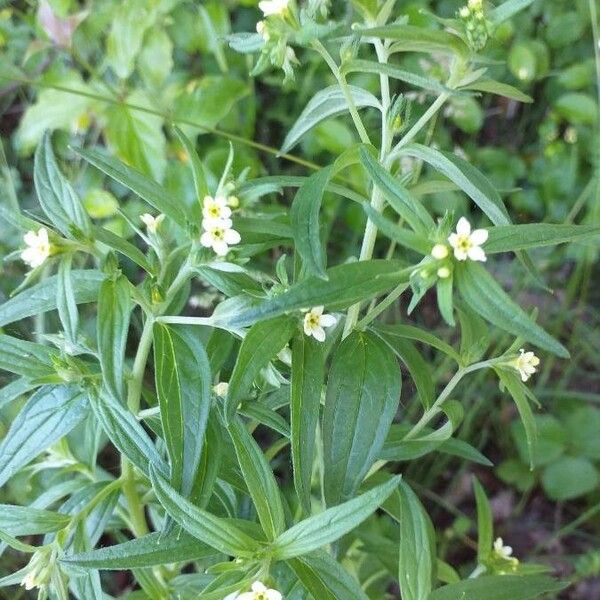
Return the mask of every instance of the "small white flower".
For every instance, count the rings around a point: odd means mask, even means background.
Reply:
[[[462,18],[468,18],[470,15],[470,11],[468,6],[464,6],[460,8],[459,12],[459,16]]]
[[[318,306],[312,308],[305,314],[303,324],[304,332],[308,337],[313,336],[317,341],[322,342],[326,339],[326,335],[324,328],[333,327],[336,323],[336,319],[333,315],[323,314],[324,306]]]
[[[21,581],[21,585],[27,590],[31,590],[37,587],[37,582],[35,576],[36,575],[34,571],[29,571]]]
[[[33,231],[29,231],[24,235],[23,239],[27,247],[21,253],[21,259],[32,268],[35,268],[43,264],[50,254],[50,246],[47,228],[42,227],[37,232]]]
[[[451,234],[448,239],[450,244],[454,250],[454,255],[457,260],[462,261],[469,259],[475,261],[486,261],[486,254],[480,246],[485,243],[488,237],[488,231],[484,229],[471,230],[471,225],[466,218],[461,217],[457,223],[456,232]]]
[[[483,8],[483,4],[482,0],[468,0],[468,8],[474,11],[477,11],[482,9]]]
[[[266,43],[270,38],[270,36],[267,27],[267,25],[265,21],[258,21],[256,24],[256,30],[257,32],[263,39]]]
[[[442,279],[445,279],[449,277],[451,273],[450,269],[447,267],[440,267],[437,271],[437,276]]]
[[[289,0],[262,0],[258,5],[258,7],[263,13],[265,17],[276,15],[283,15],[288,8]]]
[[[212,389],[215,394],[220,397],[226,397],[228,392],[229,384],[228,382],[219,382],[218,384],[214,385]]]
[[[436,259],[440,260],[444,259],[448,256],[449,252],[448,247],[444,244],[435,244],[431,251],[431,256]]]
[[[282,594],[276,590],[267,588],[261,581],[255,581],[251,587],[252,591],[243,593],[237,596],[237,600],[282,600]]]
[[[204,219],[214,220],[217,219],[228,219],[231,215],[231,210],[227,204],[227,198],[223,196],[219,196],[213,197],[209,196],[205,196],[203,203],[203,207],[202,212]]]
[[[514,368],[519,371],[522,381],[525,382],[537,371],[536,367],[540,364],[540,359],[531,351],[525,352],[524,349],[520,349],[520,355],[513,363]]]
[[[146,225],[147,231],[150,234],[156,234],[158,229],[158,228],[164,219],[166,215],[161,214],[155,217],[148,213],[146,213],[140,216],[140,220]]]
[[[230,219],[217,219],[213,220],[209,219],[204,219],[202,225],[205,230],[200,239],[202,246],[212,248],[215,253],[219,256],[224,256],[228,253],[230,245],[238,244],[241,240],[241,236],[236,230],[232,229],[232,223]]]
[[[493,546],[494,553],[497,558],[508,561],[515,566],[519,563],[518,559],[512,556],[513,550],[511,546],[504,545],[502,538],[499,537],[494,541]]]

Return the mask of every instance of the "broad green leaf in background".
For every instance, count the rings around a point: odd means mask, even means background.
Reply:
[[[260,543],[229,521],[198,508],[177,493],[158,472],[155,466],[150,465],[150,475],[153,487],[158,499],[169,515],[191,535],[211,547],[226,555],[244,558],[253,556],[260,548]]]
[[[297,311],[307,307],[324,305],[331,310],[346,308],[354,303],[371,298],[396,286],[403,281],[408,281],[409,272],[402,261],[376,259],[338,265],[327,270],[327,281],[314,277],[310,277],[290,287],[287,291],[257,303],[242,308],[238,305],[228,310],[224,308],[213,315],[211,321],[216,327],[237,328],[252,324],[259,320],[271,318],[286,313]]]
[[[206,352],[199,338],[193,335],[193,331],[178,327],[154,324],[154,348],[156,387],[161,414],[163,429],[171,463],[171,480],[173,487],[187,497],[191,494],[197,476],[210,407],[210,394],[211,372]]]
[[[583,456],[563,456],[545,467],[542,474],[542,482],[544,490],[548,497],[558,502],[562,502],[588,494],[597,488],[600,478],[598,470],[591,460]]]
[[[148,177],[118,160],[95,150],[86,150],[79,148],[74,148],[75,152],[97,168],[132,191],[160,212],[164,214],[182,227],[186,227],[186,217],[180,202],[161,186]]]
[[[0,486],[4,485],[17,471],[72,430],[87,415],[87,396],[74,385],[61,385],[59,386],[43,386],[30,397],[13,421],[9,430],[0,444]]]
[[[47,278],[29,288],[24,290],[12,298],[0,305],[0,327],[19,320],[56,309],[57,301],[58,276],[54,275]],[[70,274],[74,297],[77,304],[93,302],[97,299],[101,282],[106,278],[103,274],[95,270],[72,270]]]
[[[370,490],[355,498],[337,506],[330,508],[319,514],[314,515],[294,525],[275,540],[273,544],[273,556],[281,561],[307,554],[337,540],[356,527],[371,515],[392,493],[397,487],[401,476],[395,476],[388,481]]]
[[[368,600],[368,596],[364,592],[355,578],[326,552],[320,551],[286,561],[308,592],[315,598],[322,600]]]
[[[36,343],[23,340],[4,334],[0,334],[0,369],[17,374],[30,379],[42,378],[53,374],[56,372],[52,362],[52,358],[53,352],[49,347]]]
[[[152,28],[145,36],[143,46],[138,58],[139,71],[146,84],[151,88],[159,88],[167,77],[171,72],[173,67],[173,44],[169,36],[164,30],[157,28]]]
[[[281,153],[287,153],[296,145],[302,136],[322,121],[328,118],[342,114],[348,111],[348,103],[340,87],[336,85],[328,87],[317,92],[311,99],[287,134],[281,148]],[[357,108],[370,107],[380,109],[379,100],[369,92],[359,87],[348,85],[349,92]]]
[[[229,431],[233,441],[240,468],[256,509],[259,520],[268,539],[273,539],[283,532],[285,525],[284,511],[277,482],[274,476],[268,461],[265,457],[260,447],[249,433],[240,419],[234,418],[229,425]]]
[[[491,506],[483,488],[477,479],[473,476],[473,484],[475,495],[477,511],[477,533],[478,537],[477,552],[477,556],[479,564],[484,564],[490,556],[492,551],[493,537],[493,518]]]
[[[439,588],[431,593],[428,600],[483,600],[532,600],[539,598],[542,594],[556,592],[565,588],[566,584],[546,576],[536,575],[523,576],[513,575],[496,575],[492,576],[484,576],[474,579],[469,579]]]
[[[178,531],[167,534],[157,532],[148,534],[140,538],[63,558],[61,562],[91,569],[120,570],[153,566],[198,560],[215,554],[214,550],[196,539],[185,532]]]
[[[508,0],[492,10],[490,14],[490,19],[496,26],[507,20],[522,10],[526,8],[534,2],[534,0]]]
[[[126,277],[121,274],[113,278],[107,278],[101,285],[98,300],[97,333],[97,344],[104,383],[109,392],[117,399],[125,403],[125,381],[124,377],[125,361],[125,350],[132,308],[130,284]]]
[[[399,492],[400,496],[400,542],[399,581],[403,600],[428,600],[433,584],[436,555],[435,548],[435,535],[431,521],[417,497],[406,483],[400,482]]]
[[[89,218],[79,198],[68,181],[59,170],[56,161],[52,148],[50,134],[46,133],[35,153],[34,172],[34,182],[39,203],[50,220],[61,232],[65,237],[72,238],[77,231],[85,235],[91,232],[91,224]]]
[[[115,154],[123,161],[159,182],[163,180],[166,167],[166,160],[165,156],[166,142],[163,130],[163,118],[157,115],[130,107],[129,105],[151,109],[155,107],[144,92],[137,90],[127,96],[124,103],[111,107],[107,114],[107,121],[105,129],[106,140],[113,149]]]
[[[335,351],[328,378],[323,421],[323,439],[325,498],[328,505],[335,505],[354,496],[368,471],[377,458],[387,435],[399,403],[401,384],[401,373],[392,350],[377,335],[367,332],[354,332],[345,338]]]
[[[290,392],[291,449],[295,489],[305,511],[310,513],[310,491],[316,440],[316,429],[318,421],[322,386],[325,367],[325,350],[322,344],[300,332],[294,339],[292,343],[292,366]]]
[[[506,331],[554,354],[563,358],[568,358],[569,354],[566,348],[534,322],[529,317],[504,291],[492,276],[480,265],[468,260],[468,264],[460,265],[454,271],[458,289],[465,302],[477,313],[489,322]]]
[[[332,172],[332,167],[330,166],[318,171],[306,179],[295,195],[290,212],[290,217],[294,235],[295,248],[302,258],[307,273],[326,280],[326,258],[320,235],[319,216],[324,192]]]
[[[239,403],[250,390],[252,383],[259,373],[277,353],[287,344],[299,322],[295,319],[286,316],[257,323],[247,332],[241,345],[233,372],[230,379],[228,393],[225,404],[227,417],[231,418],[234,414]]]

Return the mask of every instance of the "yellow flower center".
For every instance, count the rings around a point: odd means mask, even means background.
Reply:
[[[214,239],[219,241],[224,239],[224,230],[220,228],[215,228],[212,233]]]
[[[319,325],[319,316],[314,314],[309,314],[307,320],[309,327],[314,328],[318,327]]]
[[[462,252],[467,252],[471,249],[472,245],[472,243],[470,237],[466,235],[459,235],[458,238],[457,243],[457,247],[458,249],[464,251]]]
[[[208,211],[211,217],[219,217],[220,215],[220,210],[218,206],[214,205],[210,207],[209,207]]]

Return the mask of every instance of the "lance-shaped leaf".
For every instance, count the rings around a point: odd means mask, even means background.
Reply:
[[[399,404],[401,384],[401,373],[391,348],[374,334],[367,332],[354,332],[345,338],[335,352],[329,375],[323,419],[323,438],[325,497],[328,505],[336,504],[353,496],[381,451]]]
[[[58,168],[52,148],[50,134],[46,133],[36,151],[34,166],[34,183],[39,202],[50,221],[67,237],[72,238],[77,230],[84,234],[89,234],[91,229],[90,220],[81,202],[71,185]]]
[[[194,186],[197,199],[200,203],[209,192],[206,173],[195,148],[194,144],[178,127],[174,127],[174,130],[180,142],[185,149],[190,161],[194,183]]]
[[[316,429],[318,421],[322,387],[325,367],[325,352],[324,345],[300,332],[295,338],[292,344],[292,360],[290,413],[291,429],[291,447],[295,489],[305,511],[310,513],[310,491],[316,440]]]
[[[4,334],[0,334],[0,370],[11,372],[31,379],[42,378],[56,373],[52,361],[53,352],[49,347],[39,344],[20,339]]]
[[[496,26],[513,16],[520,11],[526,8],[533,3],[534,0],[508,0],[492,10],[490,14],[490,19]]]
[[[282,349],[288,342],[297,326],[297,320],[286,316],[257,323],[248,331],[241,345],[238,356],[229,384],[228,393],[225,404],[227,417],[231,418],[234,414],[239,403],[250,390],[252,383],[259,373]]]
[[[190,495],[197,476],[210,407],[210,390],[211,372],[207,354],[200,340],[191,331],[178,327],[154,324],[154,347],[156,386],[161,414],[162,424],[171,464],[171,484],[186,497]]]
[[[57,309],[57,298],[58,276],[54,275],[29,288],[24,290],[9,300],[0,305],[0,327],[27,317]],[[74,297],[77,304],[89,303],[96,300],[101,282],[106,278],[103,274],[95,270],[72,270],[70,274]]]
[[[57,307],[59,315],[67,341],[72,344],[76,343],[78,323],[78,314],[71,277],[71,269],[72,255],[68,254],[63,258],[59,264],[57,285]]]
[[[489,558],[492,552],[493,534],[493,518],[491,506],[483,488],[477,479],[473,476],[473,485],[475,494],[477,513],[477,532],[478,536],[477,553],[478,561],[481,565]]]
[[[159,473],[155,465],[150,465],[150,476],[156,496],[169,515],[191,535],[211,547],[226,555],[240,557],[252,557],[260,548],[259,542],[228,520],[214,515],[193,505],[175,491]]]
[[[104,384],[114,397],[124,402],[125,398],[125,383],[124,379],[125,351],[132,307],[130,284],[126,277],[121,274],[113,278],[107,278],[101,286],[98,301],[97,332],[97,343]]]
[[[8,432],[0,444],[0,486],[4,485],[15,473],[42,452],[59,440],[81,422],[87,413],[87,396],[77,386],[69,385],[43,386],[31,396],[12,423]]]
[[[539,575],[522,576],[518,575],[494,575],[492,576],[483,576],[473,579],[469,579],[441,587],[431,593],[428,600],[478,600],[485,598],[485,600],[533,600],[539,598],[547,593],[558,592],[569,585],[547,576]]]
[[[533,98],[522,92],[518,89],[510,85],[490,79],[480,79],[461,88],[465,89],[494,94],[509,98],[520,102],[529,103],[533,102]]]
[[[71,520],[71,516],[62,513],[34,508],[26,506],[19,506],[4,504],[0,504],[0,529],[12,536],[34,535],[58,531],[67,526]]]
[[[455,279],[459,292],[467,304],[477,313],[489,322],[506,331],[552,353],[564,358],[568,358],[569,354],[566,348],[534,322],[529,317],[504,291],[491,275],[482,266],[471,261],[463,265],[458,265],[455,271]]]
[[[235,450],[242,473],[258,515],[262,527],[268,539],[273,539],[283,532],[285,525],[284,512],[278,485],[268,461],[257,443],[247,430],[243,423],[238,419],[234,419],[229,426],[229,431],[234,444]]]
[[[388,481],[372,489],[353,499],[299,522],[281,535],[273,543],[273,555],[275,559],[286,560],[307,554],[340,538],[351,531],[370,516],[392,493],[398,485],[401,476],[395,476]]]

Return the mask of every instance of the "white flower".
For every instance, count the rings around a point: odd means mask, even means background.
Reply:
[[[431,256],[436,259],[440,260],[444,259],[448,256],[449,252],[448,247],[444,244],[435,244],[431,251]]]
[[[484,229],[471,230],[471,225],[466,218],[461,217],[457,223],[456,232],[451,234],[448,239],[449,243],[453,247],[455,258],[460,261],[464,261],[468,258],[474,261],[486,261],[486,256],[481,246],[488,239],[488,231]]]
[[[214,385],[212,389],[214,393],[218,396],[223,397],[223,398],[227,396],[229,386],[229,382],[219,382],[218,384]]]
[[[511,546],[504,546],[502,537],[498,537],[493,543],[494,551],[498,556],[505,559],[509,559],[511,557],[513,550]]]
[[[282,594],[276,590],[267,588],[261,581],[255,581],[251,587],[252,591],[243,593],[237,596],[237,600],[282,600]]]
[[[466,6],[464,6],[460,8],[459,12],[459,16],[466,19],[467,18],[470,16],[470,11],[468,7]]]
[[[289,0],[262,0],[258,5],[259,9],[263,12],[264,16],[267,17],[275,15],[282,15],[288,9]]]
[[[519,371],[522,381],[525,382],[537,371],[536,367],[540,364],[540,359],[531,351],[525,352],[524,349],[520,349],[520,356],[512,363],[515,369]]]
[[[474,11],[483,9],[483,4],[482,0],[468,0],[468,8]]]
[[[219,219],[228,219],[231,215],[231,210],[227,204],[227,198],[223,196],[219,196],[213,197],[209,196],[205,196],[203,203],[203,207],[202,212],[204,219],[212,220]]]
[[[146,213],[140,216],[141,221],[146,225],[147,230],[149,234],[156,234],[158,229],[158,228],[164,219],[166,215],[161,214],[155,217],[148,213]]]
[[[256,30],[257,32],[263,39],[266,43],[269,40],[270,36],[268,31],[266,22],[264,21],[258,21],[256,24]]]
[[[47,228],[42,227],[37,232],[33,231],[28,231],[23,238],[27,248],[21,252],[21,259],[32,268],[35,268],[43,264],[50,254],[50,246]]]
[[[318,306],[312,308],[305,314],[303,324],[304,332],[308,337],[313,336],[317,341],[322,342],[325,340],[326,335],[324,329],[334,326],[336,323],[336,319],[333,315],[323,314],[324,306]]]
[[[230,219],[204,219],[202,225],[205,230],[200,239],[202,246],[212,248],[215,253],[219,256],[224,256],[228,253],[230,245],[238,244],[241,240],[241,236],[236,230],[232,229],[232,223]]]

